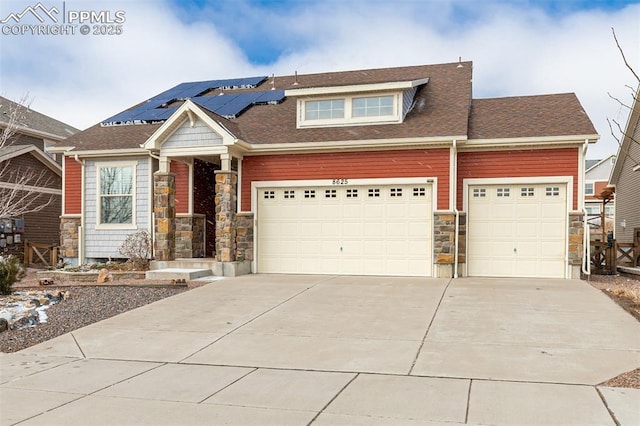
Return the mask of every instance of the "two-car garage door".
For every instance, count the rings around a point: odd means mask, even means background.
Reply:
[[[336,185],[326,186],[257,187],[257,271],[263,273],[308,273],[331,274],[432,276],[432,224],[433,212],[432,187],[430,183],[396,184],[341,185],[343,181],[337,180]]]
[[[567,199],[566,184],[511,184],[507,185],[472,185],[468,187],[468,276],[523,277],[546,277],[565,278],[565,270]]]

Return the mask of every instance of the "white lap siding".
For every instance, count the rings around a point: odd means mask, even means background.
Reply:
[[[118,249],[127,236],[140,230],[151,231],[150,214],[150,160],[146,158],[132,158],[130,159],[106,159],[98,161],[87,160],[85,164],[85,214],[84,229],[85,255],[86,259],[117,258],[123,257],[119,254]],[[97,166],[102,163],[112,163],[120,161],[134,163],[136,167],[135,186],[135,222],[130,229],[97,229],[98,197]]]

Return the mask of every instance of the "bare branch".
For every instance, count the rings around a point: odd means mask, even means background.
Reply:
[[[628,62],[625,55],[623,50],[619,43],[615,33],[615,30],[612,26],[612,31],[615,42],[617,47],[620,52],[626,67],[629,69],[636,79],[639,84],[640,84],[640,78],[633,68]]]
[[[53,203],[59,196],[50,190],[57,189],[56,179],[48,169],[38,170],[30,168],[21,168],[9,159],[0,160],[0,218],[13,218],[20,217],[26,214],[40,211]],[[16,103],[10,103],[2,106],[1,112],[0,133],[0,155],[12,144],[16,141],[19,134],[20,128],[24,126],[30,103],[27,94]]]
[[[607,117],[607,121],[609,125],[611,134],[619,145],[621,152],[637,164],[640,164],[640,162],[631,155],[629,151],[623,148],[622,142],[615,132],[611,123],[612,122],[615,124],[618,130],[619,134],[626,135],[620,124],[615,120],[611,120]],[[631,136],[627,135],[632,142],[640,144],[640,142]]]

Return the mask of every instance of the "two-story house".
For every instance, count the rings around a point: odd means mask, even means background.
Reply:
[[[152,233],[157,261],[170,261],[177,258],[215,257],[226,272],[392,275],[436,277],[468,276],[580,277],[584,249],[584,169],[586,148],[599,137],[576,96],[571,93],[480,99],[472,97],[472,62],[456,63],[308,74],[201,81],[179,84],[69,138],[56,152],[63,155],[64,192],[62,250],[66,260],[77,263],[118,256],[117,249],[127,235],[142,229]]]

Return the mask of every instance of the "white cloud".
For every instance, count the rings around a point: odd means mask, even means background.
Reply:
[[[68,7],[126,11],[125,33],[120,36],[1,36],[2,60],[0,71],[2,95],[18,99],[26,91],[34,97],[33,108],[81,128],[91,125],[182,81],[222,78],[236,76],[302,73],[455,61],[459,57],[474,61],[474,97],[490,97],[565,92],[576,92],[603,139],[591,148],[589,158],[602,157],[616,151],[617,146],[609,133],[606,117],[625,121],[626,115],[606,92],[622,97],[629,96],[624,84],[635,84],[632,75],[623,65],[609,29],[615,28],[631,64],[640,71],[640,3],[615,11],[593,9],[575,12],[549,13],[529,3],[446,1],[409,1],[291,2],[288,6],[269,11],[249,2],[207,6],[190,17],[170,2],[86,2],[66,1]],[[252,65],[239,44],[250,39],[259,42],[262,37],[251,34],[252,28],[259,30],[269,45],[263,47],[283,53],[269,65]],[[10,3],[13,10],[32,3],[20,1]],[[249,53],[263,46],[244,46]],[[0,15],[7,15],[7,6],[4,2]]]

